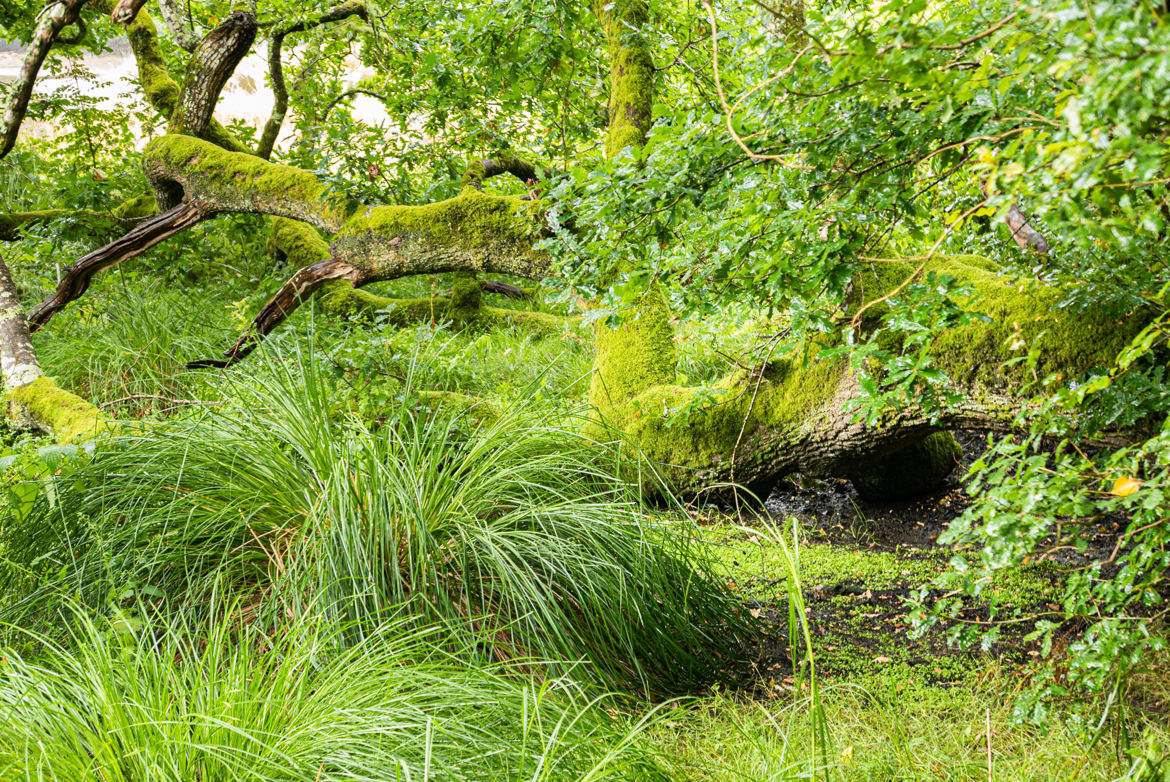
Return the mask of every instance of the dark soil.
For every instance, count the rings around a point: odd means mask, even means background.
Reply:
[[[948,643],[948,633],[959,621],[936,626],[917,636],[907,617],[907,599],[927,585],[910,578],[876,585],[844,572],[837,582],[805,585],[803,591],[819,672],[829,678],[860,673],[880,675],[894,669],[933,683],[957,683],[987,655],[1014,667],[1040,658],[1040,641],[1025,639],[1035,626],[1030,622],[1001,625],[997,638],[984,649],[962,650]],[[764,507],[779,522],[796,515],[811,543],[829,543],[843,548],[895,553],[901,561],[927,560],[939,564],[941,551],[936,539],[970,503],[960,483],[965,470],[987,446],[987,433],[971,431],[955,433],[963,449],[963,463],[937,492],[913,501],[881,503],[861,500],[846,480],[790,482],[775,488]],[[764,622],[765,629],[751,653],[751,675],[771,698],[792,684],[793,674],[789,648],[787,599],[781,593],[774,599],[748,600],[745,607]],[[1030,589],[1021,591],[1025,598],[1012,603],[1026,615],[1041,614],[1053,619],[1059,587],[1059,568],[1040,568],[1029,574]],[[1124,519],[1104,519],[1088,531],[1089,549],[1083,553],[1061,551],[1050,559],[1060,566],[1078,565],[1091,558],[1108,558],[1124,525]],[[970,602],[959,614],[960,621],[988,630],[992,611],[987,603]],[[1070,640],[1080,629],[1069,621],[1057,633],[1058,639]],[[941,596],[938,590],[928,589],[928,602]]]

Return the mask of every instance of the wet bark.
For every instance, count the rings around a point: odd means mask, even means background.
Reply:
[[[34,331],[46,324],[61,309],[85,293],[94,275],[122,261],[135,256],[215,214],[207,204],[196,201],[180,204],[165,212],[142,222],[124,236],[88,254],[67,267],[53,295],[36,306],[27,316],[28,323]]]

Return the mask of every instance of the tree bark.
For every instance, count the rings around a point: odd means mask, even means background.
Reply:
[[[681,492],[691,497],[731,483],[743,484],[762,497],[785,473],[800,472],[819,477],[851,477],[862,492],[896,499],[923,493],[941,482],[955,462],[951,440],[931,436],[956,428],[1011,429],[1025,400],[1018,392],[1035,376],[1057,375],[1070,379],[1095,366],[1107,366],[1149,321],[1151,313],[1087,310],[1073,321],[1058,305],[1065,295],[1061,290],[1008,278],[992,262],[973,256],[933,258],[926,270],[949,275],[978,291],[978,298],[958,303],[986,315],[988,320],[943,331],[936,339],[931,351],[966,401],[929,413],[912,405],[884,416],[879,426],[854,422],[851,407],[861,394],[859,380],[842,361],[803,360],[804,351],[771,362],[759,373],[738,372],[708,387],[681,387],[673,381],[595,399],[601,423],[620,431],[665,469]],[[610,364],[610,378],[627,362],[646,363],[646,356],[621,351],[674,350],[662,340],[627,341],[617,350],[598,355],[597,364]],[[915,270],[914,264],[882,264],[876,290],[891,290]],[[1035,368],[1001,366],[1014,355],[1008,346],[1018,339],[1038,354]],[[866,326],[873,328],[884,315],[881,304],[867,310]],[[819,346],[810,346],[809,355],[816,355]]]
[[[192,54],[181,88],[177,105],[170,121],[170,131],[207,139],[214,109],[224,86],[238,64],[248,52],[256,36],[257,26],[255,16],[248,11],[235,10],[205,37]]]
[[[90,436],[100,429],[104,422],[100,412],[94,405],[60,388],[42,372],[27,328],[14,281],[6,264],[0,258],[0,372],[7,397],[9,418],[18,426],[48,431],[62,441],[66,442]]]

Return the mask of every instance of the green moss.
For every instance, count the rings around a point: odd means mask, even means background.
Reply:
[[[654,387],[672,385],[676,379],[676,359],[670,315],[665,298],[659,290],[651,290],[638,307],[626,315],[620,325],[613,329],[608,322],[599,322],[593,327],[597,354],[590,389],[590,402],[600,410],[607,411]]]
[[[517,197],[503,197],[487,195],[469,187],[464,189],[459,196],[424,206],[388,206],[374,207],[350,219],[338,233],[338,237],[373,235],[386,239],[411,240],[430,245],[476,250],[505,248],[519,256],[536,258],[539,254],[532,249],[537,225],[528,204]]]
[[[457,321],[470,321],[475,319],[480,315],[482,300],[482,289],[474,273],[464,272],[458,272],[453,275],[453,284],[449,304],[449,317]]]
[[[648,16],[647,4],[642,0],[619,0],[615,3],[594,2],[594,10],[601,22],[606,37],[611,66],[608,129],[605,148],[607,156],[612,158],[628,147],[639,148],[644,145],[652,114],[654,78],[655,71],[649,47],[638,30],[646,23]]]
[[[182,184],[191,197],[208,199],[230,210],[278,214],[311,221],[319,227],[336,230],[343,223],[347,212],[345,206],[329,198],[329,187],[311,173],[294,167],[271,163],[253,155],[229,151],[207,141],[178,134],[171,134],[151,140],[144,149],[144,163],[148,171],[161,169],[163,175],[170,173],[182,177]]]
[[[1027,355],[1029,348],[1038,351],[1037,377],[1057,374],[1068,380],[1093,367],[1110,365],[1120,350],[1144,327],[1146,320],[1141,313],[1112,312],[1102,306],[1074,313],[1059,306],[1068,296],[1071,289],[1010,277],[992,262],[977,256],[943,256],[930,260],[925,271],[948,275],[977,289],[975,296],[957,302],[966,309],[985,315],[988,321],[950,329],[937,336],[933,351],[940,366],[959,384],[1005,390],[1029,378],[1031,371],[1022,361],[1010,367],[1001,366],[1005,361]],[[875,264],[874,273],[863,274],[860,279],[866,301],[894,289],[917,267],[913,262]],[[866,327],[874,329],[888,310],[883,303],[866,311]]]
[[[157,211],[157,204],[154,194],[150,192],[146,192],[129,199],[120,204],[111,211],[114,217],[121,219],[132,219],[148,217]]]
[[[461,328],[488,328],[509,323],[539,334],[563,334],[574,325],[569,319],[546,313],[488,307],[468,308],[464,298],[460,307],[459,292],[453,291],[452,297],[434,297],[405,299],[380,296],[361,289],[355,289],[349,281],[337,280],[326,283],[318,290],[315,299],[324,312],[332,316],[348,318],[371,318],[381,315],[390,326],[404,326],[451,321]]]
[[[59,387],[50,378],[42,376],[31,382],[13,389],[9,394],[9,403],[18,417],[26,417],[49,429],[59,441],[65,443],[92,437],[105,423],[100,411],[91,403]]]
[[[475,160],[468,164],[462,177],[462,183],[463,187],[472,187],[481,188],[483,181],[486,177],[486,169],[483,160]]]
[[[270,221],[271,231],[269,245],[271,250],[275,250],[281,253],[295,266],[300,268],[330,257],[329,246],[316,229],[301,221],[277,217]]]
[[[878,459],[869,458],[848,472],[848,476],[862,498],[870,500],[904,500],[920,496],[936,489],[960,462],[961,448],[950,432],[936,432],[894,453]]]
[[[131,24],[127,27],[127,35],[136,59],[140,83],[147,100],[154,109],[165,117],[169,117],[177,107],[180,90],[179,84],[172,78],[166,68],[165,61],[157,45],[158,31],[153,19],[145,10],[140,10]]]
[[[874,589],[887,589],[906,584],[916,587],[925,584],[946,570],[949,555],[946,551],[912,553],[896,551],[858,550],[832,544],[807,544],[800,548],[800,581],[807,590],[817,586],[832,586],[846,582],[857,582]],[[767,535],[748,534],[737,528],[717,526],[700,528],[706,548],[716,569],[715,574],[736,583],[741,596],[762,599],[780,598],[786,594],[786,573],[782,554]]]
[[[740,474],[753,491],[766,492],[766,483],[777,477],[772,466],[783,461],[787,448],[817,428],[841,380],[845,364],[838,362],[815,362],[805,367],[798,357],[773,361],[762,379],[740,373],[723,379],[710,388],[657,385],[620,404],[600,406],[601,416],[607,423],[625,432],[651,459],[664,465],[677,488],[686,493],[703,490],[713,482],[725,482],[727,470],[723,469],[734,452]],[[758,475],[762,483],[753,486],[752,477]]]
[[[441,297],[412,299],[400,299],[381,296],[353,286],[349,281],[335,280],[323,284],[314,298],[318,305],[327,315],[345,318],[372,318],[378,315],[385,317],[389,325],[400,326],[425,322],[442,321],[449,308],[449,301]]]

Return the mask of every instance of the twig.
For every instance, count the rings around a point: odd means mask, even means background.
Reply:
[[[179,405],[217,405],[226,404],[226,400],[218,400],[208,401],[179,399],[153,394],[134,394],[99,404],[98,407],[103,408],[124,402],[142,399],[153,399]]]

